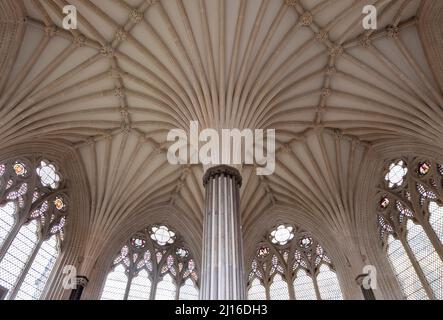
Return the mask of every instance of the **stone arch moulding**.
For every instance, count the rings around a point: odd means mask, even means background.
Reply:
[[[421,11],[419,17],[419,21],[418,28],[421,40],[429,63],[442,92],[443,92],[443,1],[439,0],[426,0],[422,2]]]
[[[115,256],[125,242],[134,234],[144,228],[154,224],[164,224],[169,226],[179,233],[185,243],[192,254],[198,269],[201,270],[200,262],[201,262],[201,232],[202,227],[194,225],[191,221],[180,219],[184,215],[178,208],[168,205],[149,208],[136,215],[119,228],[118,234],[112,237],[112,242],[105,246],[95,261],[91,270],[88,285],[83,293],[82,298],[86,300],[91,299],[99,299],[110,267]],[[99,269],[94,266],[101,266]]]
[[[49,286],[46,286],[45,290],[42,295],[42,299],[61,299],[69,295],[69,290],[64,290],[62,284],[64,274],[63,271],[64,266],[69,265],[77,266],[77,258],[80,254],[82,249],[81,245],[89,222],[90,203],[89,188],[82,162],[75,148],[63,143],[53,140],[43,140],[26,143],[20,143],[4,147],[0,147],[0,162],[21,157],[42,157],[54,162],[59,168],[67,182],[68,186],[69,200],[69,214],[66,226],[66,236],[63,243],[62,250],[59,256],[49,279],[48,280]]]

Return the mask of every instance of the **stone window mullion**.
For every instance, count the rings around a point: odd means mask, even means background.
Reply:
[[[43,243],[43,239],[41,236],[37,244],[27,262],[24,268],[21,272],[20,276],[16,283],[12,292],[9,298],[9,300],[14,300],[21,286],[29,271],[29,270],[33,263]]]
[[[409,244],[403,236],[400,240],[414,268],[414,269],[418,276],[422,285],[430,299],[435,299],[434,294],[432,290],[429,285],[425,275],[424,274],[409,245]]]

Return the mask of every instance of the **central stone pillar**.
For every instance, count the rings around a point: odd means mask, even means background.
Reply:
[[[202,265],[200,298],[204,300],[235,300],[246,299],[243,260],[243,241],[241,227],[239,192],[242,181],[239,171],[232,167],[222,165],[209,168],[204,175],[203,182],[206,191],[204,219]]]

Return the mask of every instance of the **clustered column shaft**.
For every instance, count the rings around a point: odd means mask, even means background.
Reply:
[[[240,173],[234,168],[225,165],[209,168],[202,179],[206,190],[203,238],[203,257],[201,279],[201,299],[210,300],[234,300],[245,299],[245,283],[243,261],[243,242],[241,228],[241,221],[239,205],[239,191],[242,181]]]

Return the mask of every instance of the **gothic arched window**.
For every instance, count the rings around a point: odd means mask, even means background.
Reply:
[[[111,271],[108,275],[101,296],[102,300],[185,300],[193,300],[198,299],[198,278],[195,263],[189,251],[183,243],[178,235],[167,226],[163,225],[154,225],[135,234],[122,248],[113,263]]]
[[[443,299],[443,244],[443,167],[431,159],[421,159],[413,157],[407,157],[388,162],[381,184],[378,189],[378,197],[377,210],[382,244],[386,252],[390,263],[406,298],[414,300],[421,299]]]
[[[339,283],[331,261],[319,243],[307,232],[289,225],[282,224],[270,232],[257,247],[255,255],[252,261],[248,281],[248,299],[253,300],[286,300],[290,299],[305,300],[327,299],[336,300],[343,299]]]
[[[39,299],[46,285],[48,279],[57,259],[61,242],[64,236],[64,226],[66,222],[67,206],[67,199],[66,190],[60,174],[54,164],[47,160],[41,159],[27,159],[23,158],[4,162],[0,166],[0,286],[7,290],[6,299]]]

